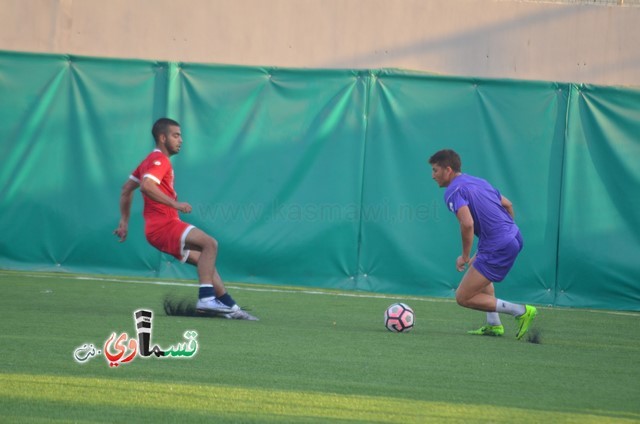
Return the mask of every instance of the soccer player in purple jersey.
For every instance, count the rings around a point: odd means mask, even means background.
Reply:
[[[429,163],[432,167],[432,177],[440,187],[446,187],[444,199],[449,210],[455,214],[459,222],[462,241],[462,252],[456,261],[456,269],[461,272],[466,271],[456,291],[456,301],[460,306],[487,312],[487,324],[477,330],[469,331],[470,334],[500,336],[504,334],[504,328],[500,320],[499,313],[506,313],[515,317],[518,324],[517,339],[521,339],[528,330],[537,313],[536,307],[512,303],[496,298],[493,283],[502,281],[510,270],[523,246],[523,241],[519,229],[515,223],[512,203],[485,180],[461,172],[461,159],[455,151],[446,149],[437,152],[429,158]],[[477,253],[471,257],[474,234],[478,237]]]

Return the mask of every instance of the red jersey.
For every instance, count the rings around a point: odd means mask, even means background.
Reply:
[[[169,158],[160,151],[156,149],[145,158],[133,172],[129,178],[141,185],[143,178],[150,178],[158,184],[161,191],[172,199],[177,201],[177,195],[174,189],[174,172]],[[144,209],[143,214],[145,222],[145,234],[151,234],[160,229],[173,220],[179,220],[178,211],[171,207],[155,201],[143,194],[144,204]]]

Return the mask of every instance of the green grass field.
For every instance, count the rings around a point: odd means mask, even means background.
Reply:
[[[206,318],[167,317],[161,306],[165,295],[195,299],[197,289],[188,282],[166,285],[153,284],[153,280],[0,271],[1,357],[0,365],[0,422],[129,422],[294,423],[358,422],[373,423],[477,422],[498,423],[615,423],[640,422],[640,314],[542,308],[534,327],[541,334],[540,344],[514,340],[515,322],[508,316],[502,317],[508,334],[501,338],[470,336],[464,332],[483,323],[484,314],[464,309],[449,300],[257,285],[227,284],[232,295],[262,320],[254,322]],[[136,336],[133,311],[143,308],[154,310],[152,342],[165,347],[182,341],[185,330],[197,330],[198,351],[190,358],[139,358],[112,368],[102,354],[80,364],[73,359],[76,347],[90,343],[100,350],[113,332]],[[383,310],[395,301],[405,301],[416,311],[416,328],[408,334],[392,334],[382,327]]]

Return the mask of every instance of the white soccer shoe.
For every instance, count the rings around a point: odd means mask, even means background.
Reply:
[[[202,313],[220,313],[225,314],[230,313],[234,311],[233,307],[229,307],[214,297],[199,299],[196,305],[196,311]],[[238,307],[235,304],[234,307]]]
[[[234,319],[245,320],[256,321],[260,320],[256,317],[243,310],[236,304],[232,307],[232,311],[228,313],[222,314],[222,317],[229,319]]]

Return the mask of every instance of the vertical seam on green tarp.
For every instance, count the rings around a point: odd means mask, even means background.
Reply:
[[[181,98],[179,91],[180,87],[180,81],[182,62],[166,62],[166,76],[164,90],[165,100],[164,105],[164,109],[162,112],[162,116],[154,116],[153,121],[162,117],[167,117],[176,120],[179,122],[183,117],[176,116],[180,110],[179,105],[176,104]],[[163,274],[163,265],[167,258],[173,258],[168,254],[166,254],[161,251],[157,250],[157,260],[155,274],[157,278],[162,278]]]
[[[179,92],[180,88],[180,81],[182,64],[178,62],[167,62],[166,97],[166,116],[176,120],[180,119],[176,115],[181,110],[177,103],[181,97]]]
[[[167,114],[168,110],[167,100],[168,86],[168,76],[169,62],[155,62],[153,69],[155,74],[154,78],[153,103],[151,120],[153,123],[157,119]]]
[[[373,71],[369,71],[365,82],[366,88],[365,93],[364,112],[365,116],[364,129],[362,138],[363,144],[361,163],[360,172],[361,170],[361,181],[359,207],[359,217],[357,241],[356,268],[357,272],[354,283],[357,289],[359,276],[362,272],[361,256],[362,248],[363,213],[364,194],[365,184],[365,173],[366,159],[368,140],[369,119],[370,113],[370,102],[372,86]]]
[[[554,278],[553,287],[554,287],[553,306],[558,306],[559,280],[560,243],[560,229],[562,220],[564,189],[565,163],[569,126],[570,114],[573,90],[574,84],[567,84],[567,94],[563,141],[562,146],[562,157],[560,162],[561,168],[559,185],[558,212],[558,223],[556,229],[556,246]]]

